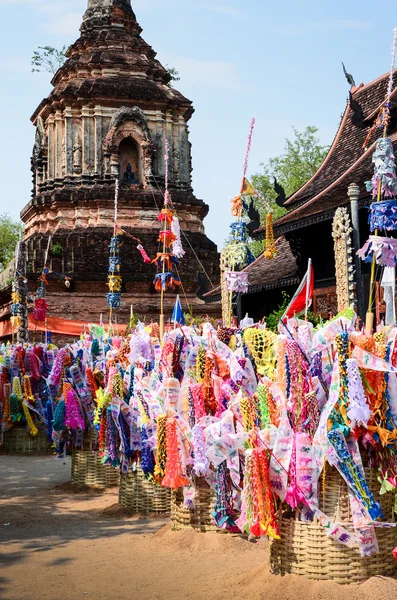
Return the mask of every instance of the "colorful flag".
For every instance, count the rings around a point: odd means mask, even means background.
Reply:
[[[244,177],[241,193],[241,195],[257,197],[258,195],[257,191],[255,190],[249,181],[245,178]]]
[[[178,324],[184,325],[185,321],[183,312],[179,296],[178,294],[177,297],[172,316],[171,320],[175,325]]]
[[[283,319],[291,318],[307,310],[311,306],[314,289],[314,273],[311,259],[309,259],[308,269],[298,289],[292,299],[282,318]]]

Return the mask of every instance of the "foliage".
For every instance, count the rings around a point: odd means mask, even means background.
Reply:
[[[274,220],[282,216],[287,210],[276,205],[277,194],[274,189],[274,177],[276,177],[279,183],[284,187],[287,197],[291,195],[306,183],[317,171],[324,160],[328,150],[328,146],[321,146],[317,136],[318,130],[315,126],[308,126],[302,133],[293,127],[294,138],[285,140],[284,152],[280,156],[272,158],[266,164],[261,163],[263,170],[252,177],[252,183],[261,196],[257,203],[261,218],[261,225],[265,224],[266,215],[270,206]],[[253,243],[258,245],[258,241]]]
[[[176,68],[172,67],[168,67],[168,64],[167,67],[166,66],[169,76],[169,82],[175,82],[180,81],[180,78],[179,73]]]
[[[0,217],[0,270],[4,270],[8,263],[14,255],[16,246],[23,230],[22,224],[14,220],[6,214],[2,214]]]
[[[288,306],[290,301],[290,297],[283,289],[282,294],[282,301],[278,308],[276,309],[266,317],[267,328],[272,331],[277,332],[279,322]]]
[[[214,318],[207,316],[209,315],[194,316],[192,311],[189,313],[185,313],[185,324],[188,326],[194,326],[199,329],[202,325],[206,323],[210,323],[216,329],[220,325],[221,321]]]
[[[66,60],[67,46],[63,46],[60,50],[50,46],[40,46],[34,52],[31,60],[32,72],[50,72],[53,76]]]
[[[266,319],[267,328],[272,331],[277,333],[280,320],[284,314],[289,304],[291,299],[289,295],[283,290],[282,293],[282,301],[278,308],[273,311]],[[308,319],[315,327],[320,324],[322,318],[309,310],[308,313]]]
[[[63,253],[63,251],[62,246],[58,243],[54,243],[51,247],[51,255],[54,257],[61,257]]]

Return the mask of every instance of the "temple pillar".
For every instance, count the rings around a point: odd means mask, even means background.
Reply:
[[[65,158],[66,172],[66,176],[71,176],[73,173],[73,122],[72,107],[66,107],[64,112],[65,128]]]

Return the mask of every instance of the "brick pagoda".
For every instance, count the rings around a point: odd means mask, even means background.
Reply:
[[[73,320],[98,321],[100,313],[106,313],[107,272],[110,240],[113,231],[115,184],[117,178],[120,183],[118,224],[141,241],[146,251],[153,259],[158,251],[159,212],[163,204],[165,176],[165,144],[168,139],[170,150],[169,187],[181,226],[190,243],[182,236],[186,254],[180,265],[180,274],[189,303],[193,305],[195,314],[207,313],[208,309],[197,297],[197,274],[201,269],[195,253],[212,281],[218,281],[218,255],[216,247],[205,235],[203,221],[209,207],[193,194],[191,176],[192,167],[188,123],[194,111],[192,103],[170,85],[170,75],[156,58],[156,52],[141,38],[141,30],[129,0],[89,0],[82,24],[80,37],[67,51],[67,60],[52,79],[53,91],[41,103],[32,116],[36,134],[32,159],[33,187],[32,199],[21,212],[25,228],[26,260],[30,291],[34,290],[43,268],[48,239],[52,235],[48,264],[50,270],[71,277],[71,287],[67,289],[62,278],[51,275],[47,295],[50,316]],[[126,237],[121,252],[121,272],[123,279],[123,307],[119,312],[118,321],[127,323],[131,303],[136,314],[158,319],[159,297],[151,285],[157,269],[144,263],[133,241]],[[176,295],[166,293],[166,317],[171,314]]]

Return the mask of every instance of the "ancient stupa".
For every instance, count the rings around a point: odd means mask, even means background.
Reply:
[[[157,218],[163,204],[165,176],[165,140],[170,146],[169,189],[183,230],[189,241],[182,237],[186,252],[179,269],[185,293],[196,314],[206,313],[208,309],[197,296],[197,274],[204,269],[212,281],[218,280],[218,256],[216,246],[205,235],[203,221],[209,207],[193,194],[191,177],[192,167],[188,123],[194,111],[192,102],[172,87],[170,74],[156,58],[156,52],[141,38],[141,30],[129,0],[89,0],[80,30],[81,36],[67,51],[67,60],[52,79],[53,91],[39,105],[32,117],[36,132],[32,161],[33,183],[32,199],[21,212],[25,227],[26,259],[29,290],[34,290],[43,268],[48,240],[52,235],[47,264],[51,271],[71,277],[71,285],[66,289],[62,278],[50,276],[47,296],[49,316],[97,323],[101,312],[106,316],[106,302],[109,243],[113,231],[115,183],[119,179],[118,223],[121,227],[139,239],[150,256],[156,256],[159,225]],[[127,322],[131,304],[136,314],[158,318],[159,299],[153,288],[154,267],[143,262],[134,242],[126,237],[121,252],[121,271],[123,279],[123,306],[118,317],[120,322]],[[175,300],[174,293],[166,294],[165,314],[170,314]]]

